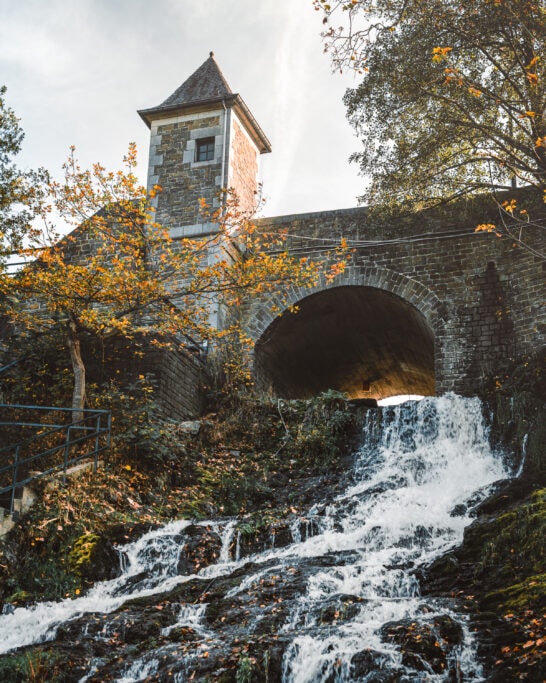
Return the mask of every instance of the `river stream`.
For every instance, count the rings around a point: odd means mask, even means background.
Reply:
[[[180,559],[192,522],[183,519],[162,527],[119,549],[123,572],[114,580],[98,583],[82,597],[20,609],[0,617],[0,652],[5,652],[40,642],[77,643],[85,669],[75,667],[73,680],[118,682],[226,680],[296,683],[483,681],[472,630],[454,601],[420,597],[418,570],[461,541],[464,528],[472,521],[472,511],[496,480],[508,477],[500,457],[491,450],[479,400],[447,395],[384,409],[380,428],[372,410],[346,489],[332,501],[318,500],[305,514],[293,517],[290,540],[278,548],[274,538],[263,551],[241,558],[235,520],[199,522],[218,543],[216,560],[194,575],[182,572]],[[136,621],[145,624],[151,609],[159,609],[161,620],[153,639],[127,637]],[[220,678],[235,661],[236,678]]]

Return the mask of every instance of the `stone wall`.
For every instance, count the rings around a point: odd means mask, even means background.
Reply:
[[[235,116],[233,116],[231,142],[229,187],[234,189],[238,198],[240,210],[251,212],[255,209],[256,203],[258,168],[258,150]]]
[[[174,419],[185,419],[199,416],[203,408],[206,373],[204,364],[198,357],[184,350],[166,350],[161,353],[160,361],[156,372],[159,377],[159,401],[166,415]]]
[[[149,184],[160,184],[162,190],[157,197],[157,221],[173,230],[173,237],[181,237],[187,234],[198,234],[196,227],[203,224],[199,201],[203,197],[211,207],[218,205],[218,194],[222,186],[224,143],[224,112],[208,112],[175,117],[154,123],[151,136]],[[196,141],[200,138],[214,137],[215,141],[214,160],[196,162]],[[183,227],[192,227],[191,231],[184,231]]]
[[[328,289],[357,286],[385,292],[408,304],[418,312],[432,332],[434,343],[433,361],[436,394],[452,391],[463,394],[480,393],[486,381],[493,376],[501,377],[505,369],[532,355],[544,345],[546,326],[545,262],[538,254],[545,251],[546,238],[542,227],[525,226],[522,237],[536,251],[514,246],[510,240],[500,239],[493,233],[475,232],[476,224],[491,221],[497,208],[482,201],[474,204],[464,203],[449,211],[434,211],[380,221],[364,208],[275,217],[257,222],[262,230],[286,230],[290,235],[288,245],[294,255],[309,256],[321,262],[328,250],[345,237],[352,249],[345,272],[331,284],[321,283],[314,290],[293,289],[289,294],[289,306]],[[172,416],[188,417],[198,412],[200,404],[201,371],[194,357],[183,353],[177,360],[168,355],[156,367],[162,400]],[[270,301],[256,300],[247,309],[247,331],[255,342],[259,342],[275,320]],[[68,244],[72,259],[83,261],[91,256],[98,244],[83,231],[74,231]],[[168,147],[176,147],[173,142],[175,136],[189,140],[188,131],[171,121],[161,135],[173,135]],[[165,166],[173,165],[173,184],[165,196],[173,198],[176,194],[174,179],[176,161],[174,155]],[[200,119],[204,129],[219,119]],[[180,220],[194,220],[193,216],[179,214]],[[213,173],[213,164],[203,168],[205,173]],[[200,169],[194,169],[197,184]],[[39,302],[28,302],[39,309]],[[174,216],[178,209],[174,200]]]
[[[476,393],[487,378],[521,358],[531,355],[544,344],[546,327],[544,261],[523,247],[514,248],[510,240],[500,239],[491,233],[475,232],[475,225],[488,220],[487,206],[483,203],[481,214],[472,206],[463,205],[451,213],[431,212],[409,217],[400,217],[391,223],[374,221],[365,208],[277,217],[260,221],[262,229],[288,229],[290,250],[320,259],[326,248],[344,236],[355,249],[345,273],[330,285],[322,284],[314,290],[293,290],[288,303],[294,304],[312,294],[328,288],[355,285],[383,289],[408,302],[422,314],[434,332],[436,392],[454,391],[464,394]],[[257,342],[276,317],[263,302],[256,302],[248,313],[248,331]],[[526,227],[523,238],[537,250],[544,252],[545,244],[544,230],[539,227]]]
[[[102,346],[96,343],[87,343],[84,349],[89,381],[102,385],[113,379],[122,386],[128,386],[136,382],[144,375],[152,377],[156,384],[155,398],[168,418],[182,420],[199,416],[203,405],[206,374],[204,362],[197,354],[183,348],[163,348],[152,345],[146,337],[129,340],[118,337],[109,340]]]

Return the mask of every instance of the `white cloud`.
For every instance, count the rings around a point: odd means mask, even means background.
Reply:
[[[266,214],[319,210],[354,205],[361,186],[354,167],[350,167],[346,159],[356,146],[345,119],[341,98],[345,85],[341,79],[331,75],[328,60],[322,53],[319,18],[309,0],[241,0],[229,3],[220,0],[62,0],[0,0],[0,77],[8,86],[8,102],[21,118],[26,135],[22,166],[45,166],[57,172],[71,143],[77,145],[83,164],[99,161],[112,168],[118,166],[129,141],[137,141],[143,161],[148,150],[148,132],[135,110],[159,104],[197,68],[212,49],[233,90],[240,93],[273,143],[273,153],[263,162],[265,191],[270,199]],[[140,174],[145,177],[144,162]]]

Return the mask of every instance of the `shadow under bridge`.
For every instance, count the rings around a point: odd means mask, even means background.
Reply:
[[[340,286],[315,293],[297,302],[297,313],[286,312],[275,319],[257,341],[255,348],[255,374],[258,387],[282,398],[306,398],[331,389],[347,393],[350,398],[368,398],[381,399],[404,394],[435,395],[434,350],[434,335],[424,316],[412,305],[398,296],[377,288],[362,286]]]

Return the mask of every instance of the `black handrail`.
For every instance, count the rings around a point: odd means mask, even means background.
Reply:
[[[86,410],[45,406],[34,406],[15,404],[0,404],[0,417],[9,417],[10,410],[14,412],[13,420],[0,419],[0,428],[5,427],[16,430],[19,436],[10,444],[0,447],[0,482],[7,480],[4,486],[0,486],[0,495],[10,494],[9,513],[14,516],[16,495],[22,492],[22,487],[35,480],[62,470],[64,484],[68,467],[89,458],[93,458],[93,473],[96,473],[100,454],[110,448],[111,434],[111,412],[106,410]],[[40,471],[31,473],[28,466],[35,462],[35,467],[46,466]],[[83,418],[77,421],[72,421],[72,417],[75,412],[83,414]],[[58,414],[67,416],[65,421],[59,422]],[[30,436],[22,435],[27,430],[33,430]],[[47,422],[50,417],[53,421]]]
[[[26,355],[19,358],[18,358],[4,366],[0,367],[0,374],[1,374],[9,369],[14,366],[27,359],[29,355]]]

